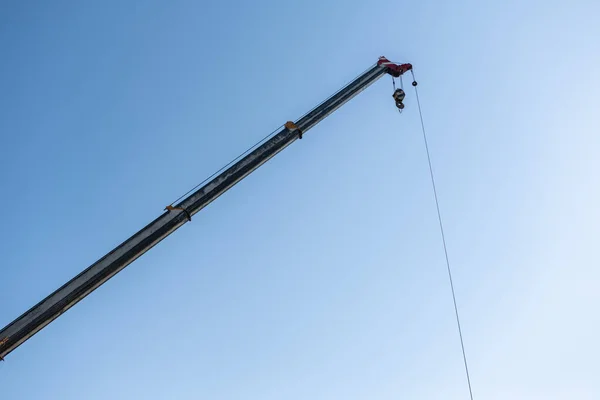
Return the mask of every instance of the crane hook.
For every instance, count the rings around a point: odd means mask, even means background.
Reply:
[[[400,111],[404,109],[404,106],[403,101],[406,95],[403,89],[399,88],[394,91],[394,92],[392,96],[394,98],[396,106]]]

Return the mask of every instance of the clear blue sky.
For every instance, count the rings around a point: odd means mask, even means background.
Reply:
[[[286,120],[297,118],[383,56],[415,64],[430,142],[476,399],[600,399],[600,331],[599,184],[599,6],[597,1],[378,1],[259,1],[255,2],[136,1],[4,3],[0,6],[0,210],[3,219],[0,234],[0,325],[5,325],[161,213],[164,206]],[[409,86],[404,114],[395,112],[390,79],[384,78],[200,213],[189,223],[11,354],[0,366],[0,399],[466,399],[468,395],[414,96]]]

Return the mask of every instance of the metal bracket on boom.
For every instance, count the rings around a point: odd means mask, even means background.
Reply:
[[[8,342],[9,338],[7,337],[6,337],[1,340],[0,341],[0,348],[3,347],[6,342]],[[4,359],[1,355],[0,357],[0,361],[4,361]]]
[[[191,223],[191,216],[189,212],[185,209],[181,207],[174,207],[171,205],[169,205],[165,207],[165,210],[172,211],[176,210],[180,210],[184,212],[189,222],[190,221]]]
[[[299,128],[295,123],[291,121],[287,121],[284,125],[284,127],[293,132],[294,131],[298,130],[298,138],[301,139],[302,139],[303,132]]]

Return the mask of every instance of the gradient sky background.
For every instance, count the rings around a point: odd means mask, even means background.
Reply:
[[[286,120],[297,118],[374,63],[380,54],[415,66],[438,186],[476,399],[600,399],[599,203],[600,144],[599,5],[598,1],[412,1],[259,1],[255,2],[144,1],[3,2],[0,6],[0,212],[3,218],[0,233],[0,325],[4,326],[161,213],[163,207]],[[400,116],[393,107],[391,80],[386,76],[200,213],[189,223],[8,356],[0,366],[0,399],[468,399],[467,389],[414,95],[408,84],[406,111]]]

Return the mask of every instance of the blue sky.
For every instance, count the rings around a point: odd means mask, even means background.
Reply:
[[[306,1],[300,2],[257,1],[204,4],[192,1],[4,3],[0,6],[0,109],[1,255],[0,326],[8,323],[161,213],[164,206],[279,125],[303,114],[384,55],[415,66],[438,186],[475,395],[479,399],[600,399],[598,258],[596,239],[600,233],[599,148],[598,3],[593,1],[423,2]],[[200,213],[192,221],[12,353],[0,367],[2,399],[400,399],[465,399],[468,395],[414,95],[409,89],[403,115],[394,111],[391,80],[383,78]]]

